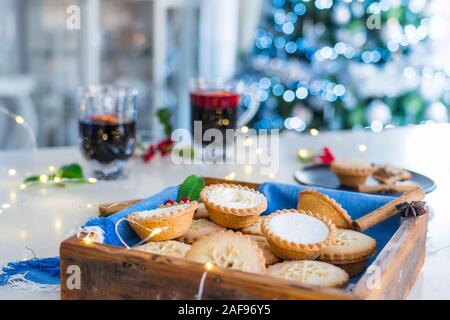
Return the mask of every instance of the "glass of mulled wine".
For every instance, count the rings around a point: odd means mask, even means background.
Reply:
[[[137,91],[125,87],[119,86],[108,85],[106,86],[92,86],[83,90],[83,95],[80,107],[79,130],[81,142],[81,150],[84,157],[88,160],[91,165],[93,174],[97,179],[109,180],[116,179],[122,175],[125,164],[131,157],[135,149],[136,135],[136,113]]]
[[[255,96],[250,89],[240,82],[214,81],[208,81],[202,78],[192,80],[191,85],[190,95],[192,122],[192,131],[195,137],[201,134],[203,146],[212,143],[209,141],[205,141],[204,137],[209,136],[204,134],[210,129],[216,129],[220,131],[225,140],[227,128],[235,130],[247,124],[254,116],[258,110],[260,102]],[[242,100],[245,100],[246,109],[243,113],[240,110],[243,104]],[[224,141],[219,142],[224,145]]]

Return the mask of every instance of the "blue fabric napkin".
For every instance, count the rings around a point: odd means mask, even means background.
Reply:
[[[269,214],[277,210],[296,208],[297,206],[298,196],[301,191],[309,189],[313,189],[325,194],[337,201],[344,209],[346,209],[353,219],[355,219],[368,213],[389,202],[393,199],[392,197],[368,194],[346,191],[335,190],[316,187],[283,184],[277,183],[264,183],[259,186],[259,191],[265,195],[268,201],[268,208],[264,214]]]

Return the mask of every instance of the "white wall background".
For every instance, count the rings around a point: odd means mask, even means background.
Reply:
[[[199,75],[208,79],[229,79],[235,76],[238,53],[245,53],[252,49],[254,42],[254,33],[259,23],[262,7],[265,0],[204,0],[202,6],[200,25],[199,62]]]

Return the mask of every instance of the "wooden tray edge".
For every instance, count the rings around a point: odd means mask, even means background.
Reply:
[[[426,252],[426,239],[428,220],[428,214],[419,217],[403,219],[399,228],[370,266],[378,267],[380,272],[380,287],[376,289],[376,272],[374,268],[371,272],[366,271],[361,277],[353,291],[356,295],[362,299],[405,299],[413,285],[423,266]],[[374,286],[373,289],[368,287]]]
[[[87,247],[79,238],[71,237],[61,243],[60,249],[61,263],[61,299],[65,300],[72,299],[116,299],[129,298],[133,299],[148,298],[143,291],[141,296],[136,296],[125,293],[119,294],[108,283],[115,283],[114,279],[102,279],[105,271],[95,267],[100,264],[112,274],[123,276],[130,269],[148,277],[139,277],[138,282],[144,282],[156,277],[168,282],[188,282],[197,287],[205,269],[204,265],[186,260],[171,257],[125,249],[109,245],[95,243]],[[358,299],[352,293],[337,289],[325,289],[300,286],[297,282],[272,277],[226,269],[218,268],[208,272],[203,298],[236,299],[326,299],[339,300]],[[66,272],[71,265],[79,266],[82,273],[95,274],[100,278],[95,284],[87,284],[82,281],[81,290],[68,289],[67,282],[72,274]],[[188,296],[184,293],[180,293],[180,299],[193,299],[195,293],[192,289]],[[108,286],[108,295],[99,292],[98,288]],[[177,277],[173,277],[173,267],[177,268]],[[160,270],[166,270],[168,275],[164,276]],[[169,298],[162,293],[163,300]],[[133,286],[130,282],[128,289]],[[219,292],[224,291],[223,295]],[[244,283],[244,291],[242,287]]]

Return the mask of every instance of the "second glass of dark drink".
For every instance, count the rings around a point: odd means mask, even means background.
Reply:
[[[94,176],[99,179],[115,179],[121,176],[124,167],[126,163],[131,157],[134,151],[136,138],[136,108],[137,92],[128,88],[119,86],[93,86],[84,90],[80,110],[79,128],[81,143],[81,150],[84,157],[90,162]]]
[[[208,129],[219,129],[225,138],[226,129],[236,129],[238,116],[237,111],[240,99],[240,95],[234,92],[228,91],[218,91],[214,90],[204,91],[198,90],[200,91],[194,91],[190,94],[193,130],[196,121],[201,123],[202,127],[202,137]],[[203,141],[203,144],[208,144],[208,142]]]
[[[202,78],[198,78],[191,82],[190,100],[191,105],[192,125],[192,131],[196,140],[196,144],[200,144],[199,138],[201,138],[201,145],[205,146],[213,143],[221,147],[225,150],[227,141],[225,141],[226,135],[226,130],[231,129],[235,130],[249,122],[256,113],[259,107],[259,101],[248,87],[239,82],[219,81],[208,81]],[[211,129],[217,129],[222,135],[223,141],[210,141],[209,136],[214,136],[213,140],[218,138],[214,132],[206,133]],[[243,94],[247,96],[249,102],[245,111],[240,114],[241,102]],[[196,128],[201,128],[201,132],[197,132]]]

